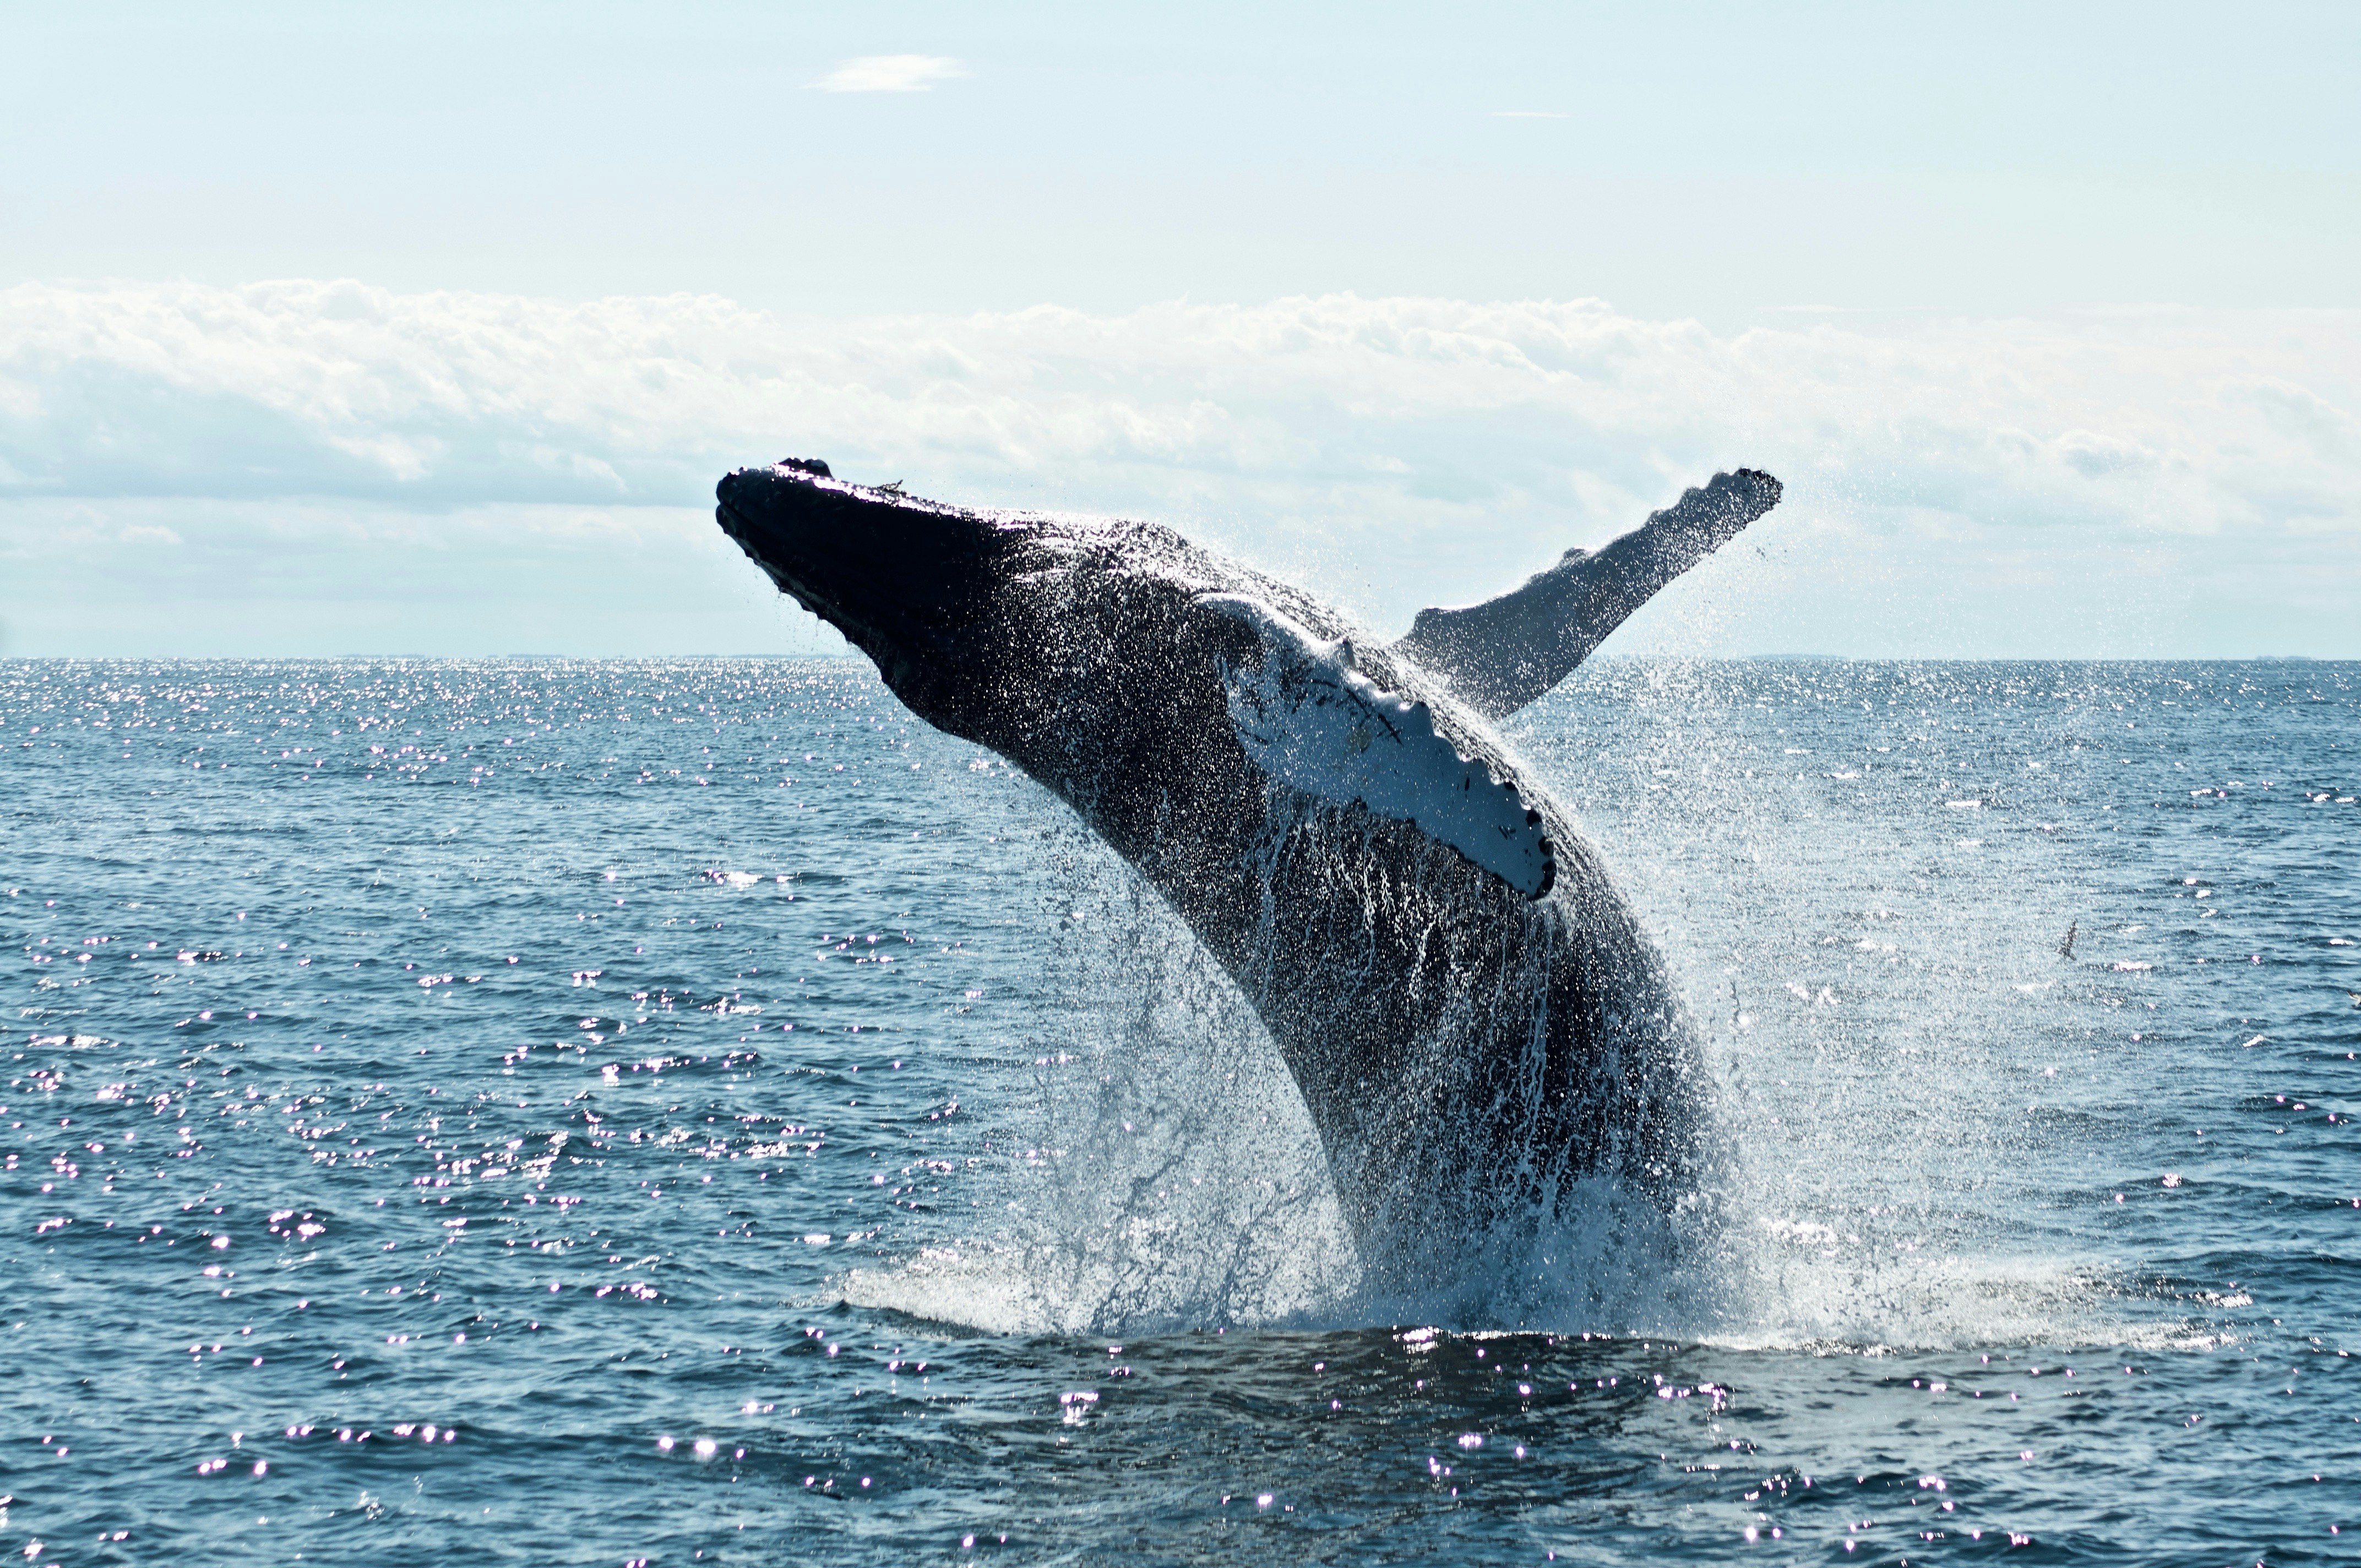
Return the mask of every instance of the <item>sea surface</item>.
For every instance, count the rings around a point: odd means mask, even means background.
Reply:
[[[1510,743],[1586,823],[1668,955],[1708,1044],[1726,1186],[1714,1234],[1678,1246],[1605,1215],[1516,1260],[1471,1245],[1469,1274],[1410,1304],[1365,1294],[1300,1102],[1248,1011],[1172,920],[1039,785],[911,718],[859,661],[0,663],[0,1558],[30,1563],[1532,1563],[2361,1562],[2361,665],[1685,663],[1606,660],[1511,722]]]

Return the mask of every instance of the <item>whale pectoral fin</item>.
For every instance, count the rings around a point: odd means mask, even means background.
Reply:
[[[1437,731],[1428,706],[1379,689],[1350,664],[1349,643],[1323,641],[1287,616],[1256,600],[1219,594],[1198,601],[1249,628],[1255,647],[1249,660],[1221,666],[1229,713],[1241,750],[1270,778],[1307,796],[1408,824],[1532,898],[1545,896],[1555,880],[1554,853],[1539,812],[1526,805],[1512,781],[1497,781],[1484,762],[1461,757],[1449,739]]]
[[[1488,718],[1500,718],[1538,698],[1560,682],[1638,607],[1777,504],[1783,486],[1767,472],[1741,469],[1718,476],[1595,553],[1570,550],[1559,564],[1499,598],[1466,608],[1422,609],[1410,631],[1390,649],[1444,680],[1457,696]]]

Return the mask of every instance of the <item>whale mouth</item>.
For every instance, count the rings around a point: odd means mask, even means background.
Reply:
[[[717,521],[782,590],[834,627],[875,661],[891,682],[933,660],[953,658],[978,623],[991,565],[1011,542],[1012,531],[975,512],[901,494],[897,487],[864,487],[836,478],[823,461],[789,458],[771,466],[739,468],[717,486]]]

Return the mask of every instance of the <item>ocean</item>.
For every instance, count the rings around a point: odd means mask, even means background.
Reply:
[[[0,662],[0,916],[9,990],[0,1116],[0,1552],[30,1563],[736,1563],[1942,1562],[2013,1551],[2026,1561],[2214,1564],[2361,1560],[2361,665],[1599,661],[1504,728],[1513,750],[1585,822],[1679,976],[1712,1068],[1718,1209],[1689,1235],[1602,1210],[1511,1255],[1469,1237],[1467,1273],[1409,1301],[1364,1290],[1303,1109],[1247,1007],[1155,900],[1039,785],[911,718],[858,660]]]

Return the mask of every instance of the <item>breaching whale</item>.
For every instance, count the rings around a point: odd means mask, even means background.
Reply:
[[[1696,1190],[1695,1130],[1705,1094],[1694,1030],[1660,956],[1571,816],[1513,760],[1488,723],[1549,690],[1648,597],[1777,503],[1779,481],[1752,469],[1722,474],[1596,554],[1576,551],[1516,590],[1479,606],[1423,610],[1399,641],[1369,641],[1313,598],[1149,523],[963,508],[839,480],[817,459],[733,471],[719,484],[717,521],[780,587],[870,656],[898,699],[932,726],[1004,756],[1064,800],[1167,901],[1241,989],[1267,1026],[1307,1106],[1372,1281],[1410,1286],[1475,1232],[1552,1212],[1587,1178],[1615,1178],[1673,1207]]]

